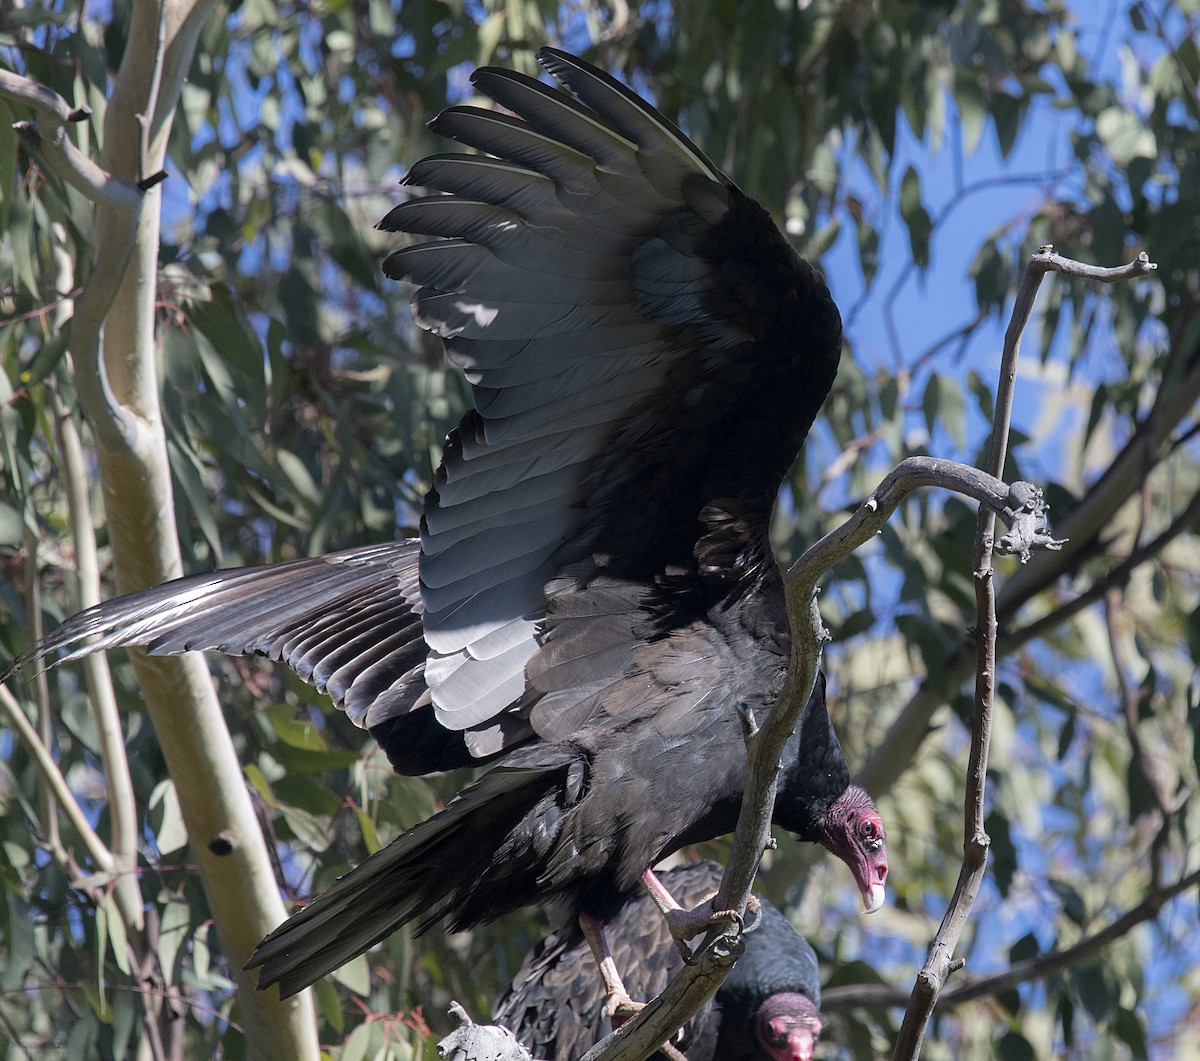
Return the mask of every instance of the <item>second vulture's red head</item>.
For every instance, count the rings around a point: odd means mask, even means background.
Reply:
[[[807,996],[792,992],[773,994],[760,1008],[755,1020],[755,1034],[760,1047],[774,1061],[811,1061],[814,1049],[822,1027],[817,1007]]]

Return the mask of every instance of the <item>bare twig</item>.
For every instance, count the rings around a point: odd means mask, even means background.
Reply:
[[[953,956],[984,876],[990,840],[984,827],[986,779],[994,695],[997,622],[992,560],[999,543],[994,543],[995,507],[980,504],[973,561],[976,592],[976,687],[964,807],[964,857],[955,891],[933,942],[927,959],[915,982],[895,1047],[894,1058],[899,1061],[918,1058],[930,1016],[949,977],[964,963]],[[1015,299],[1010,323],[1006,332],[986,469],[997,478],[1002,475],[1007,453],[1012,404],[1021,339],[1035,303],[1042,278],[1051,271],[1109,282],[1140,276],[1155,268],[1144,253],[1127,266],[1110,269],[1094,267],[1057,256],[1048,245],[1031,257]]]
[[[1200,357],[1196,357],[1196,337],[1183,334],[1174,342],[1177,354],[1164,372],[1164,384],[1159,389],[1150,412],[1106,472],[1089,489],[1086,498],[1056,527],[1069,542],[1060,553],[1045,555],[1008,576],[997,595],[997,616],[1013,616],[1019,607],[1077,565],[1081,552],[1094,547],[1098,534],[1139,487],[1152,468],[1146,464],[1147,438],[1153,439],[1153,453],[1161,454],[1177,425],[1192,412],[1200,393]],[[891,726],[855,780],[875,796],[887,791],[913,760],[931,729],[932,716],[947,703],[947,691],[958,689],[971,673],[971,662],[965,653],[953,652],[936,672],[931,672]],[[1115,271],[1135,277],[1151,271],[1151,263],[1139,260]],[[1038,254],[1035,258],[1052,270],[1061,259],[1055,254]],[[1102,275],[1092,278],[1110,282],[1123,276]]]
[[[957,1005],[985,997],[993,996],[1029,981],[1048,977],[1078,964],[1147,921],[1155,918],[1166,903],[1200,883],[1200,870],[1196,870],[1168,885],[1152,888],[1141,902],[1100,930],[1064,949],[1015,963],[1005,970],[946,991],[938,999],[941,1006]],[[881,984],[857,984],[831,988],[823,992],[822,1009],[829,1014],[859,1007],[888,1008],[906,1005],[910,998],[909,993]]]
[[[86,816],[76,801],[50,752],[25,714],[20,704],[5,686],[0,685],[0,712],[7,720],[8,724],[25,746],[40,774],[50,789],[65,815],[81,840],[95,866],[103,872],[110,872],[114,866],[111,853],[87,820]]]

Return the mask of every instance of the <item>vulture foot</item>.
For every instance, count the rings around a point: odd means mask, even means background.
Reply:
[[[629,996],[622,987],[619,991],[610,990],[605,999],[603,1010],[604,1014],[610,1018],[614,1028],[620,1027],[644,1008],[646,1003],[636,1001]]]
[[[643,886],[662,912],[671,935],[686,963],[690,964],[692,955],[687,941],[716,925],[728,925],[733,932],[740,933],[746,928],[742,915],[735,910],[714,910],[715,894],[690,909],[683,909],[652,871],[647,869],[642,878]],[[746,910],[755,924],[761,912],[757,900],[752,896]]]

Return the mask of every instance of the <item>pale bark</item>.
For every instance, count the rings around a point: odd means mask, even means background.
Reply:
[[[117,584],[122,591],[132,591],[180,575],[181,567],[156,369],[155,302],[160,229],[158,189],[150,187],[135,211],[109,197],[96,197],[95,270],[79,300],[69,345],[77,373],[81,401],[96,436],[101,480]],[[319,1053],[310,991],[281,1003],[276,994],[256,991],[252,977],[239,969],[256,942],[286,916],[263,839],[205,662],[198,656],[152,659],[134,652],[134,663],[145,704],[166,759],[223,947],[238,983],[247,1054],[257,1059],[315,1059]],[[136,0],[132,13],[130,35],[107,109],[100,169],[122,186],[150,183],[163,165],[170,123],[200,30],[215,6],[212,0]]]

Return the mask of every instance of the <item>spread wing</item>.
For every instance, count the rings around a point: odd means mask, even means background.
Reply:
[[[456,106],[435,119],[433,129],[488,154],[442,154],[417,163],[406,181],[444,193],[414,198],[392,210],[382,228],[438,238],[403,248],[384,263],[387,274],[416,283],[413,318],[443,339],[449,360],[467,373],[475,406],[451,436],[421,523],[421,584],[429,656],[425,674],[440,723],[452,729],[477,728],[478,747],[490,749],[483,736],[491,720],[533,712],[535,730],[548,734],[562,716],[581,724],[610,688],[638,675],[629,658],[635,646],[684,626],[760,578],[771,559],[765,531],[776,491],[831,384],[840,351],[840,318],[819,275],[795,255],[770,219],[667,120],[609,76],[562,52],[543,48],[538,59],[576,98],[515,72],[483,68],[472,81],[510,114]]]
[[[386,274],[416,283],[413,317],[444,340],[448,357],[472,384],[473,407],[450,435],[422,516],[419,549],[406,541],[286,564],[195,577],[105,604],[70,620],[31,654],[142,644],[159,653],[202,648],[265,653],[298,669],[382,740],[398,769],[419,773],[493,755],[537,733],[560,735],[601,712],[622,711],[648,688],[689,682],[698,701],[713,614],[776,577],[765,531],[776,492],[833,380],[840,351],[840,318],[820,275],[797,256],[763,210],[744,195],[672,124],[614,79],[566,53],[543,48],[538,60],[573,96],[512,71],[481,68],[472,80],[506,111],[453,106],[432,127],[484,153],[435,155],[416,164],[406,181],[431,191],[395,207],[381,227],[427,237],[391,255]],[[676,646],[646,663],[636,649],[659,640]]]

